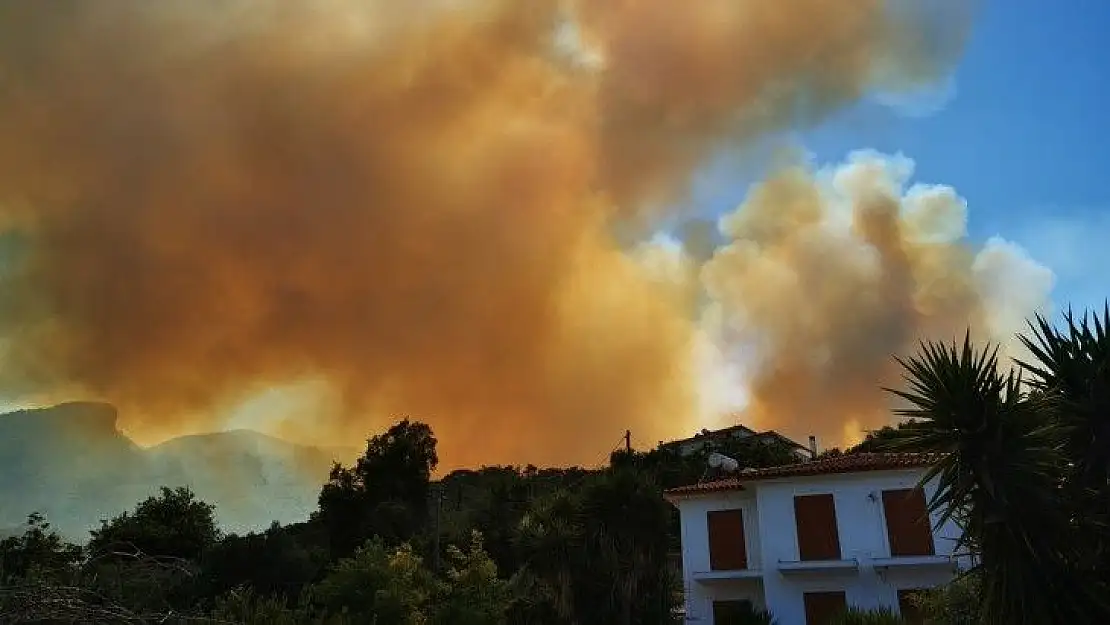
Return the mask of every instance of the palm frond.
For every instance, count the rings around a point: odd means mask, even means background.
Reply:
[[[1057,503],[1059,488],[1066,474],[1065,435],[1056,418],[1057,405],[1052,393],[1027,393],[1021,370],[1000,370],[997,346],[976,347],[967,333],[962,343],[921,342],[918,354],[898,361],[904,369],[904,388],[887,390],[908,404],[895,413],[918,422],[900,434],[897,444],[922,451],[942,452],[942,459],[925,475],[923,482],[936,481],[937,488],[929,503],[930,512],[938,512],[942,522],[957,518],[964,530],[961,547],[972,543],[981,555],[985,610],[1000,622],[1023,622],[1031,615],[1050,623],[1070,607],[1060,607],[1059,596],[1045,595],[1044,588],[1059,588],[1062,566],[1078,551],[1068,536],[1069,516]]]
[[[1069,309],[1064,315],[1064,328],[1057,328],[1039,314],[1029,325],[1031,334],[1018,337],[1033,357],[1033,361],[1018,360],[1018,366],[1030,374],[1030,384],[1037,392],[1054,398],[1060,405],[1061,426],[1066,429],[1068,440],[1067,453],[1074,463],[1077,480],[1083,487],[1105,489],[1110,478],[1110,302],[1104,304],[1102,314],[1085,313],[1079,318]]]

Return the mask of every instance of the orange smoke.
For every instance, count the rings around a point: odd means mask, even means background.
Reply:
[[[879,0],[702,0],[681,5],[667,0],[324,1],[308,3],[166,1],[155,3],[9,3],[0,8],[0,218],[9,230],[0,327],[7,341],[3,383],[11,394],[84,393],[118,404],[127,431],[148,442],[186,430],[218,428],[230,408],[270,387],[321,378],[339,401],[337,409],[303,413],[285,426],[314,442],[353,443],[403,414],[429,422],[439,435],[446,466],[488,462],[570,462],[594,460],[598,436],[630,428],[649,441],[691,430],[697,415],[695,288],[656,276],[626,244],[644,240],[684,202],[692,174],[716,152],[797,123],[808,123],[861,95],[876,80],[914,84],[935,75],[938,54],[906,33],[961,32],[965,24],[892,9]],[[861,231],[899,271],[865,302],[877,330],[906,338],[922,324],[901,321],[912,301],[896,285],[920,267],[898,252],[881,211]],[[779,262],[817,262],[817,249],[798,257],[793,226],[805,227],[805,203],[772,181],[751,209],[777,225],[766,242]],[[756,326],[789,317],[809,294],[744,285],[735,292],[765,298],[750,319]],[[754,387],[770,418],[807,405],[774,405],[782,387],[813,380],[786,373]],[[828,348],[832,357],[887,358],[880,349],[858,352],[849,333]],[[814,303],[844,315],[854,306],[829,283]],[[733,272],[719,256],[706,271],[729,283]],[[778,341],[774,348],[793,352],[805,348],[805,334]],[[974,309],[957,287],[950,307],[961,315]],[[801,213],[784,221],[780,211],[796,204]],[[740,285],[760,279],[739,270]]]

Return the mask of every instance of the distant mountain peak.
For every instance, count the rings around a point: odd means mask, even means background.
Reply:
[[[0,530],[19,527],[30,511],[43,511],[57,528],[70,538],[82,536],[101,519],[108,518],[130,508],[162,486],[188,485],[201,499],[217,505],[220,521],[230,532],[262,529],[275,519],[285,523],[305,519],[315,509],[320,486],[327,478],[335,450],[304,445],[248,429],[181,436],[148,448],[140,447],[117,427],[117,410],[111,404],[76,400],[48,407],[28,408],[0,415]]]
[[[117,426],[118,412],[113,405],[104,402],[82,401],[69,401],[52,406],[20,409],[0,415],[0,423],[9,426],[17,425],[32,430],[48,429],[55,433],[65,434],[93,440],[116,437],[121,434]]]
[[[0,416],[7,416],[41,414],[53,414],[83,417],[98,417],[102,418],[110,416],[114,420],[118,414],[117,409],[111,403],[82,400],[74,400],[62,402],[49,406],[31,407],[14,410]]]

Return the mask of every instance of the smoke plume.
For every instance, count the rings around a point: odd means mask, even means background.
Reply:
[[[941,77],[958,53],[968,26],[961,11],[919,10],[913,2],[712,0],[470,0],[270,2],[255,0],[7,3],[0,7],[0,220],[6,231],[0,329],[5,338],[2,385],[12,397],[84,394],[119,405],[125,429],[140,440],[155,441],[180,432],[218,428],[235,408],[274,387],[305,385],[325,393],[295,410],[283,429],[313,442],[352,443],[403,415],[430,422],[440,436],[445,463],[593,461],[600,441],[629,427],[644,441],[682,434],[699,423],[698,358],[707,339],[727,353],[755,350],[751,412],[764,426],[829,433],[851,418],[874,425],[889,356],[923,332],[959,329],[986,311],[973,284],[973,259],[950,227],[957,202],[940,190],[899,197],[880,172],[857,163],[834,178],[849,225],[823,228],[834,207],[803,168],[788,166],[754,191],[721,230],[729,240],[700,270],[690,258],[672,275],[660,275],[650,241],[660,226],[683,217],[692,175],[714,155],[787,128],[813,123],[872,89],[907,89]]]
[[[814,432],[832,446],[860,440],[865,431],[889,423],[892,405],[877,386],[897,386],[901,370],[892,356],[909,354],[921,339],[956,340],[970,328],[976,339],[990,339],[1012,352],[1019,347],[1012,337],[1022,326],[1025,316],[1045,306],[1054,276],[1012,244],[993,239],[977,253],[966,244],[967,206],[951,187],[908,183],[914,168],[910,160],[861,150],[839,166],[816,171],[803,162],[786,165],[751,191],[736,211],[721,220],[721,230],[727,241],[701,269],[701,279],[713,298],[704,322],[719,344],[741,349],[747,365],[750,400],[746,416],[751,422],[800,435]]]

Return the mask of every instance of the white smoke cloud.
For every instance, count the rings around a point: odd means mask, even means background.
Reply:
[[[714,371],[706,375],[704,408],[720,410],[722,405],[748,408],[743,417],[750,426],[779,428],[796,437],[816,433],[832,443],[849,444],[866,429],[882,426],[891,419],[889,398],[880,388],[897,383],[899,372],[893,356],[912,352],[920,339],[953,340],[969,329],[977,340],[1003,342],[1008,354],[1015,354],[1012,337],[1030,316],[1046,309],[1054,280],[1053,272],[1016,243],[996,238],[977,249],[968,236],[968,204],[953,187],[913,182],[914,162],[909,157],[862,150],[849,154],[843,162],[822,167],[799,158],[751,189],[736,210],[720,218],[720,233],[726,240],[700,268],[700,287],[707,299],[702,317],[703,335],[713,348],[701,347]],[[724,393],[729,377],[740,390]],[[711,424],[718,413],[704,415],[702,421]]]

